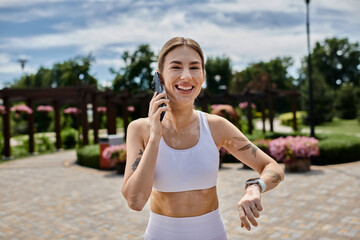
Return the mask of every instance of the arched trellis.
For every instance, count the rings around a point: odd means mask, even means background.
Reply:
[[[65,87],[67,88],[15,89],[6,88],[0,91],[0,98],[3,99],[3,103],[5,110],[3,117],[4,154],[8,159],[11,155],[10,146],[10,103],[16,101],[26,101],[27,106],[34,110],[34,104],[39,101],[52,103],[54,107],[56,142],[56,148],[61,149],[60,105],[70,103],[75,104],[79,106],[81,110],[82,142],[86,146],[89,142],[88,136],[89,126],[87,116],[87,105],[91,102],[93,113],[93,121],[92,125],[94,137],[94,142],[98,144],[98,132],[99,128],[97,108],[99,103],[104,104],[107,108],[107,134],[116,134],[116,116],[121,116],[124,121],[124,129],[126,138],[126,130],[129,123],[128,118],[129,114],[128,109],[128,105],[139,104],[140,108],[140,117],[146,117],[148,112],[148,106],[152,95],[147,92],[143,92],[135,95],[130,94],[125,91],[121,93],[117,93],[110,90],[100,91],[93,87]],[[249,91],[244,94],[231,94],[227,93],[216,95],[209,95],[205,90],[200,94],[195,104],[201,107],[202,111],[207,112],[208,108],[208,104],[217,103],[226,103],[234,106],[243,101],[249,101],[247,115],[249,132],[253,131],[251,109],[250,104],[254,99],[259,99],[261,103],[262,118],[263,124],[263,131],[265,131],[265,121],[267,117],[265,115],[266,101],[269,109],[270,131],[273,131],[273,120],[274,116],[273,109],[273,103],[274,99],[284,97],[291,97],[292,102],[293,122],[293,128],[297,131],[296,118],[296,98],[299,94],[294,91],[278,91],[253,92]],[[34,120],[33,115],[28,115],[29,154],[34,152]],[[121,113],[117,114],[117,106],[121,105]]]

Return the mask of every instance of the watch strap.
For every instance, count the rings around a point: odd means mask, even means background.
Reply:
[[[261,193],[265,191],[266,189],[266,185],[264,181],[260,178],[253,178],[255,179],[250,179],[246,181],[246,184],[245,189],[249,186],[253,184],[255,184],[259,185]]]

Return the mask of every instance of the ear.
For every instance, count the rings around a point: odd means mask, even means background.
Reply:
[[[204,78],[202,83],[203,85],[205,81],[206,83],[206,70],[204,70]]]
[[[156,72],[157,71],[159,75],[160,81],[161,84],[164,85],[164,83],[162,75],[157,68]]]

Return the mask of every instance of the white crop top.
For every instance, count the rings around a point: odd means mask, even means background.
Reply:
[[[197,111],[199,118],[200,134],[199,139],[196,145],[190,148],[182,150],[174,149],[167,145],[162,137],[160,141],[158,155],[155,168],[153,188],[162,192],[179,192],[184,191],[206,189],[215,186],[217,182],[219,163],[219,151],[212,137],[206,117],[204,112]]]

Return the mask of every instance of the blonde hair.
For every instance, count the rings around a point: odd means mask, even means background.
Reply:
[[[165,43],[160,52],[158,59],[158,68],[160,73],[162,73],[163,69],[163,67],[166,55],[172,50],[180,46],[186,46],[191,48],[198,52],[201,58],[201,63],[203,71],[205,71],[205,64],[203,52],[199,44],[194,40],[189,38],[179,37],[174,37]]]

